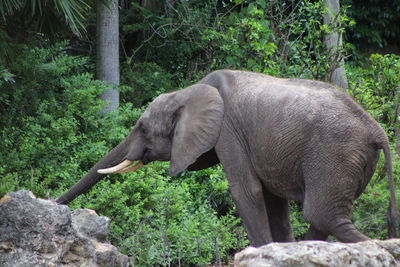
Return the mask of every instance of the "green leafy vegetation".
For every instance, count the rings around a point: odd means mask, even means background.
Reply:
[[[349,68],[349,75],[351,78],[351,85],[349,91],[366,110],[385,127],[390,135],[394,136],[395,132],[399,127],[398,117],[400,105],[399,107],[400,73],[400,56],[392,54],[383,55],[377,54],[372,54],[369,59],[369,64],[365,67],[355,67]]]
[[[10,68],[16,78],[8,81],[4,78],[0,98],[1,110],[7,110],[1,121],[2,133],[0,174],[2,181],[0,189],[0,195],[23,188],[31,190],[40,197],[53,198],[65,191],[81,177],[112,147],[125,137],[142,112],[142,108],[134,108],[131,103],[124,103],[120,108],[118,114],[102,114],[100,110],[104,104],[98,97],[106,87],[102,83],[93,79],[92,75],[86,72],[87,59],[68,55],[66,49],[66,42],[47,49],[24,49]],[[166,265],[178,262],[185,265],[196,264],[200,265],[213,262],[217,259],[226,262],[230,260],[231,253],[249,244],[227,191],[227,184],[221,167],[210,169],[195,173],[187,173],[178,179],[173,179],[166,174],[167,166],[162,163],[155,163],[134,173],[120,176],[113,176],[97,185],[95,189],[80,197],[70,205],[74,208],[82,206],[93,209],[101,214],[112,218],[112,241],[124,252],[133,256],[138,265]],[[162,90],[170,89],[169,74],[155,73],[160,68],[150,64],[137,67],[148,69],[143,80],[135,79],[135,85],[148,85],[150,95],[143,94],[143,100],[154,98]],[[122,90],[128,99],[136,92],[132,88],[125,86]],[[155,83],[161,84],[165,83],[166,89],[155,88]],[[158,80],[157,75],[163,76]]]
[[[84,175],[103,156],[126,136],[149,102],[157,95],[187,86],[214,69],[227,68],[250,70],[283,77],[297,77],[324,80],[330,66],[331,56],[323,41],[324,36],[335,28],[323,23],[322,15],[325,11],[321,1],[261,1],[242,0],[238,1],[179,1],[173,6],[157,2],[156,8],[147,8],[135,3],[121,10],[121,103],[117,113],[101,114],[104,104],[99,97],[106,88],[105,84],[93,78],[94,63],[91,24],[87,25],[87,37],[83,41],[64,32],[54,42],[42,33],[28,34],[27,39],[14,38],[0,28],[0,47],[11,47],[15,52],[0,53],[0,196],[10,191],[27,188],[40,197],[55,198],[65,191]],[[186,172],[176,179],[167,175],[168,163],[153,163],[133,173],[109,176],[90,191],[70,204],[70,208],[87,207],[111,218],[111,240],[139,266],[188,266],[230,262],[233,253],[248,245],[247,238],[229,193],[223,170],[220,166],[197,172]],[[399,185],[400,167],[395,142],[399,127],[400,56],[393,54],[375,54],[359,60],[357,37],[349,40],[356,43],[347,43],[341,53],[352,50],[358,54],[346,66],[350,93],[386,130],[392,140],[395,184]],[[387,237],[386,221],[389,193],[384,164],[381,157],[375,176],[354,206],[353,219],[359,230],[373,238]],[[347,1],[340,18],[340,32],[357,31],[362,25],[353,20],[361,16],[367,20],[367,12],[351,7],[352,1]],[[296,238],[302,238],[309,227],[302,216],[302,206],[292,202],[291,220]],[[4,18],[0,25],[13,25],[13,20],[4,20],[8,15],[19,10],[19,1],[5,1],[14,4],[0,9]],[[379,27],[379,39],[373,39],[382,45],[390,41]],[[359,33],[363,38],[376,33],[364,31]],[[75,27],[86,20],[79,16]],[[83,4],[86,9],[85,1],[69,1]],[[384,23],[391,26],[390,16]],[[393,29],[387,36],[397,35]]]

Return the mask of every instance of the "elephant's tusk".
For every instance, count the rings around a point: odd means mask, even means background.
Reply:
[[[140,160],[137,164],[130,166],[124,168],[124,169],[117,171],[117,173],[123,173],[132,172],[142,167],[143,166],[145,165],[143,164]]]
[[[117,172],[129,166],[132,162],[133,161],[128,160],[124,160],[124,161],[117,165],[109,168],[104,169],[100,169],[96,171],[99,173],[104,174],[108,174]]]

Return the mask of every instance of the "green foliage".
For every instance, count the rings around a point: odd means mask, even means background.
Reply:
[[[95,1],[87,0],[53,0],[49,1],[25,0],[2,0],[0,3],[0,65],[14,64],[14,58],[26,44],[47,45],[46,37],[54,39],[69,35],[71,31],[75,35],[81,37],[85,30],[85,24],[87,15]]]
[[[13,117],[26,116],[36,116],[39,112],[41,103],[43,98],[48,99],[52,98],[56,101],[60,98],[61,82],[62,76],[70,75],[84,71],[84,65],[87,59],[70,56],[66,55],[65,44],[59,44],[47,49],[40,49],[25,47],[21,48],[20,55],[14,58],[13,64],[9,64],[9,68],[6,72],[6,76],[10,77],[11,73],[14,83],[9,82],[2,85],[0,93],[0,109],[8,111],[10,121],[7,121],[3,118],[0,123],[13,123]]]
[[[280,76],[324,79],[332,64],[332,52],[325,49],[324,36],[334,30],[342,32],[348,27],[355,23],[347,16],[345,8],[337,19],[339,23],[324,24],[322,16],[326,11],[322,0],[318,1],[225,1],[221,3],[215,0],[206,1],[184,1],[171,7],[166,7],[162,14],[157,11],[145,9],[135,3],[127,14],[123,14],[123,31],[125,38],[142,33],[145,37],[137,47],[132,50],[128,62],[134,57],[139,61],[154,62],[165,70],[177,74],[178,83],[182,82],[182,76],[191,79],[195,79],[212,70],[221,68],[242,69],[266,73]],[[339,50],[338,55],[333,55],[339,63],[346,51]]]
[[[227,16],[218,21],[218,26],[213,29],[205,29],[201,37],[204,46],[214,48],[211,65],[212,69],[224,68],[237,69],[245,69],[253,71],[262,72],[272,69],[268,72],[272,72],[277,62],[271,60],[277,49],[276,45],[273,41],[274,34],[269,25],[269,21],[262,7],[266,3],[260,4],[256,1],[241,9],[240,12],[232,12]]]
[[[323,17],[328,11],[323,1],[308,1],[288,1],[279,5],[272,6],[270,13],[273,16],[277,16],[281,19],[274,22],[273,28],[276,28],[279,51],[276,61],[280,63],[280,68],[279,72],[285,74],[285,76],[307,78],[322,80],[326,80],[327,75],[332,69],[337,67],[338,62],[343,58],[348,48],[346,44],[336,52],[328,50],[323,39],[332,32],[343,32],[354,24],[354,21],[349,18],[347,14],[347,8],[342,6],[340,14],[330,24],[323,24]]]
[[[0,71],[0,76],[1,80],[0,87],[3,85],[1,83],[5,82],[14,83],[15,81],[14,79],[15,75],[11,73],[6,69],[3,69],[3,67]]]
[[[303,216],[302,205],[299,203],[294,202],[290,202],[290,220],[292,227],[293,234],[296,240],[303,240],[304,238],[305,233],[307,232],[310,225],[305,220]]]
[[[85,196],[78,198],[73,205],[77,207],[84,205],[97,211],[102,214],[112,218],[112,242],[120,247],[124,253],[133,256],[135,263],[140,266],[149,265],[156,265],[165,266],[173,264],[186,266],[191,264],[200,265],[211,264],[219,259],[225,262],[230,261],[230,251],[245,247],[248,243],[236,217],[232,216],[232,208],[224,215],[218,217],[216,211],[212,209],[210,203],[213,196],[226,193],[226,182],[221,168],[213,169],[191,174],[178,180],[170,178],[166,174],[167,163],[153,163],[133,173],[122,175],[122,178],[112,183],[108,180],[103,181]]]
[[[13,80],[3,78],[0,96],[1,117],[0,170],[0,197],[11,190],[28,189],[39,197],[54,198],[67,190],[79,179],[112,147],[125,137],[142,112],[142,108],[136,109],[129,103],[122,103],[118,114],[101,114],[103,102],[98,98],[106,87],[85,71],[88,67],[87,58],[67,55],[64,43],[44,49],[24,48],[9,70],[4,70],[5,76],[14,73]],[[111,218],[111,241],[127,254],[139,265],[204,265],[216,262],[229,262],[232,252],[246,246],[248,242],[227,191],[227,183],[220,167],[193,173],[188,172],[177,180],[167,176],[166,163],[153,163],[132,174],[110,176],[88,193],[80,197],[71,204],[72,208],[85,206]],[[144,100],[154,97],[157,92],[153,92],[157,83],[165,85],[163,91],[171,88],[167,74],[154,64],[143,64],[135,67],[143,73],[128,73],[127,78],[134,80],[135,89],[125,86],[123,96],[130,98],[136,90],[149,88],[148,95],[142,94]],[[136,75],[137,80],[128,75]]]
[[[155,63],[147,63],[138,63],[131,66],[127,63],[123,64],[122,71],[122,84],[129,84],[129,87],[126,87],[121,90],[121,97],[124,101],[132,103],[137,107],[139,107],[153,100],[157,96],[163,93],[177,89],[177,85],[173,83],[172,75]]]
[[[85,19],[85,14],[89,8],[88,3],[91,1],[77,0],[64,0],[42,1],[37,1],[33,0],[29,1],[19,0],[2,0],[0,4],[0,24],[4,24],[6,26],[15,26],[14,23],[24,21],[24,26],[33,27],[39,31],[43,30],[48,33],[55,35],[57,30],[61,27],[62,23],[66,23],[74,33],[79,34],[84,27],[83,23]]]
[[[15,82],[2,87],[0,98],[0,106],[3,114],[0,124],[3,128],[1,135],[3,141],[1,145],[2,155],[1,169],[3,174],[11,175],[19,182],[19,186],[30,188],[39,195],[48,195],[49,190],[72,184],[74,177],[79,177],[84,173],[78,167],[86,168],[107,151],[110,144],[100,140],[106,140],[115,144],[128,132],[120,125],[122,119],[110,122],[105,116],[100,114],[102,103],[97,96],[106,88],[98,81],[93,80],[91,74],[85,73],[78,74],[87,60],[66,55],[61,44],[49,49],[24,49],[20,56],[16,58],[15,63],[11,70],[15,75]],[[115,131],[96,130],[110,128]],[[96,140],[94,144],[87,141]]]
[[[185,76],[190,79],[205,68],[210,64],[210,58],[207,54],[207,49],[200,40],[202,32],[213,25],[216,19],[216,12],[220,12],[216,9],[217,1],[213,0],[201,1],[184,1],[176,2],[173,6],[159,2],[158,3],[162,8],[153,10],[147,9],[138,4],[133,3],[130,8],[121,14],[122,22],[122,34],[125,39],[135,38],[138,44],[131,48],[131,51],[127,51],[128,55],[128,62],[134,60],[134,62],[140,61],[151,62],[155,62],[164,69],[177,75],[178,80]]]
[[[400,45],[399,40],[400,29],[398,26],[399,21],[400,3],[399,1],[369,0],[346,0],[342,2],[345,4],[351,5],[350,16],[357,22],[354,28],[348,32],[348,38],[351,41],[361,49],[365,49],[374,45],[382,48],[389,45]]]
[[[400,56],[391,54],[386,55],[374,54],[370,57],[370,63],[366,68],[358,67],[353,67],[348,69],[349,83],[350,88],[349,93],[353,95],[361,105],[387,129],[389,134],[393,135],[395,130],[400,126],[398,121],[399,111],[400,96],[398,93],[400,89]]]

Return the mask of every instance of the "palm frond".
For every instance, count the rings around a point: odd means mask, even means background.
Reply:
[[[65,20],[71,29],[74,33],[79,34],[80,30],[84,28],[85,15],[89,11],[90,5],[89,7],[88,1],[80,0],[53,0],[54,5],[55,9],[59,14],[63,14]]]
[[[0,17],[5,25],[7,22],[7,17],[14,16],[19,16],[25,19],[29,19],[41,21],[51,21],[48,19],[42,17],[50,14],[51,19],[57,18],[62,22],[67,24],[71,31],[78,35],[84,30],[85,17],[89,11],[91,7],[92,0],[0,0]],[[36,25],[40,28],[36,29],[41,31],[43,24],[39,23]],[[43,28],[54,28],[53,25],[48,25]]]
[[[3,21],[5,20],[7,16],[11,15],[23,5],[23,0],[3,0],[1,1],[0,2],[0,16]]]

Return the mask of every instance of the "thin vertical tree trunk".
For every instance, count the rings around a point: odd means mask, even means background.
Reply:
[[[119,53],[119,23],[118,0],[106,0],[104,1],[96,1],[96,44],[97,50],[96,71],[97,79],[106,81],[111,86],[102,94],[102,100],[109,102],[102,111],[106,113],[117,109],[119,105],[119,92],[117,88],[120,82]]]
[[[396,115],[394,123],[395,127],[395,150],[398,155],[400,155],[400,124],[399,120],[400,116],[400,104],[398,98],[399,100],[400,88],[400,84],[396,89],[394,99],[395,99]]]
[[[329,71],[327,75],[327,80],[331,83],[347,89],[348,85],[344,63],[344,59],[340,51],[342,47],[342,35],[339,31],[335,31],[325,36],[325,43],[327,47],[330,51],[332,56],[332,67]],[[335,27],[339,26],[338,23],[339,23],[337,19],[340,11],[340,5],[339,0],[324,0],[325,4],[329,11],[324,15],[324,24],[330,24],[334,23]]]

